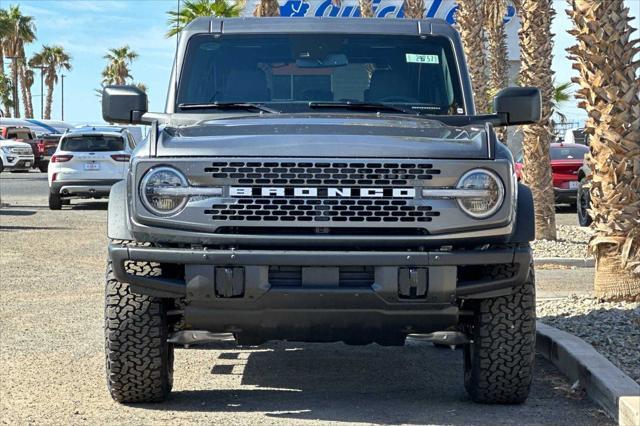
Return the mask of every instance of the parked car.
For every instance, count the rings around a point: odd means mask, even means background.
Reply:
[[[26,143],[30,145],[34,156],[34,160],[31,164],[32,168],[37,168],[46,173],[50,157],[55,150],[59,141],[60,135],[45,135],[37,136],[36,132],[31,128],[26,126],[8,125],[0,126],[0,135],[6,139],[14,140]]]
[[[0,136],[0,172],[5,171],[27,171],[31,168],[34,161],[34,156],[30,145],[26,143],[13,140],[6,139]]]
[[[590,182],[591,170],[587,164],[585,164],[578,170],[578,177],[579,185],[577,193],[577,201],[576,206],[579,225],[584,227],[589,226],[592,222],[592,218],[587,211],[591,208],[590,195],[587,185]]]
[[[589,150],[588,146],[572,143],[552,143],[550,146],[550,152],[555,200],[557,204],[568,203],[573,205],[576,203],[577,191],[579,186],[578,171],[584,164],[584,156]],[[515,170],[519,182],[522,178],[524,166],[522,153],[516,157]]]
[[[584,128],[578,128],[576,129],[569,129],[566,131],[562,142],[567,143],[573,143],[581,145],[588,145],[588,135],[585,134]]]
[[[63,135],[53,156],[48,170],[49,194],[49,207],[53,210],[58,210],[72,198],[100,198],[108,196],[112,185],[125,177],[128,167],[128,163],[135,145],[134,137],[125,129],[111,128],[103,129],[95,127],[72,129]]]
[[[35,166],[42,172],[47,172],[49,163],[52,156],[56,151],[62,135],[58,134],[44,134],[37,138],[32,146],[36,160]]]

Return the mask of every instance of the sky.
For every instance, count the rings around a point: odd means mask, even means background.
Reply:
[[[106,62],[103,57],[108,49],[128,44],[140,56],[130,67],[135,82],[143,82],[148,88],[150,111],[163,111],[175,48],[175,38],[165,39],[167,27],[167,11],[176,8],[176,0],[0,0],[0,8],[6,8],[10,5],[19,4],[23,13],[34,16],[38,40],[26,48],[28,57],[43,45],[60,44],[71,54],[73,69],[65,74],[64,108],[66,121],[79,124],[101,122],[101,114],[99,100],[94,90],[100,87],[101,72]],[[552,29],[555,34],[553,69],[558,82],[568,81],[575,72],[571,68],[571,61],[567,58],[566,48],[574,44],[574,39],[567,32],[571,27],[570,21],[564,11],[568,6],[566,0],[553,0],[557,14]],[[572,103],[562,107],[570,121],[583,121],[585,113]],[[40,117],[40,85],[39,72],[36,72],[36,82],[32,88],[35,117]],[[634,18],[632,25],[638,29],[640,12],[640,0],[625,0]],[[53,119],[61,119],[61,92],[59,84],[54,92]]]

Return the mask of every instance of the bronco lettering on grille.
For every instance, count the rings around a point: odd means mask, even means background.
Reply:
[[[413,188],[383,188],[369,187],[365,188],[335,187],[232,187],[228,190],[231,197],[299,197],[303,198],[308,197],[331,198],[384,198],[388,197],[395,198],[415,198],[417,191]]]

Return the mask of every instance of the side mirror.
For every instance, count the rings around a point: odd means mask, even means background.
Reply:
[[[102,92],[102,115],[104,120],[111,123],[128,124],[145,124],[146,122],[142,117],[147,111],[147,106],[148,102],[146,93],[136,86],[126,85],[111,85],[104,88]]]
[[[500,90],[494,99],[494,111],[502,120],[501,124],[505,126],[531,124],[538,122],[541,118],[541,93],[539,89],[534,87],[510,87]]]

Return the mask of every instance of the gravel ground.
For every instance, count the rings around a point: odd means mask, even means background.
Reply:
[[[587,258],[592,256],[587,251],[587,244],[591,234],[590,229],[571,225],[557,225],[557,241],[545,240],[536,240],[532,244],[535,257],[542,258],[552,257],[575,258]]]
[[[613,424],[584,395],[571,391],[571,384],[546,360],[538,358],[531,396],[526,404],[517,406],[488,406],[471,403],[463,388],[461,351],[440,350],[425,342],[413,341],[403,348],[386,348],[375,345],[352,347],[340,344],[319,345],[315,344],[274,343],[255,348],[238,348],[230,342],[222,342],[203,349],[177,350],[176,356],[174,392],[167,403],[144,405],[118,405],[110,399],[105,384],[103,341],[103,285],[106,250],[106,202],[82,203],[53,213],[46,206],[46,183],[41,175],[32,173],[24,176],[3,173],[0,177],[1,201],[10,205],[0,211],[0,424],[9,424],[304,424],[338,423],[395,424],[568,424],[594,425]]]
[[[599,302],[596,298],[580,296],[571,297],[554,300],[538,301],[537,308],[538,318],[545,323],[568,332],[582,338],[638,383],[640,383],[640,303],[614,302]]]

